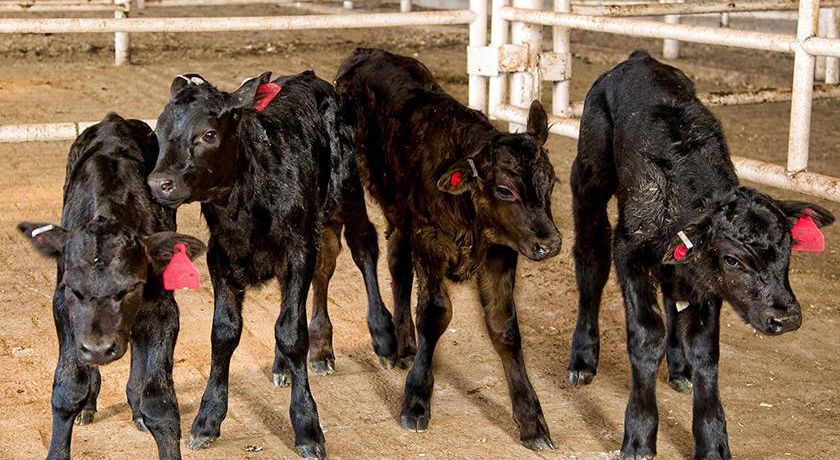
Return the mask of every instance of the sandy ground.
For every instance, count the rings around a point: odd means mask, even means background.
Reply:
[[[597,380],[589,387],[574,390],[566,382],[569,344],[576,313],[576,292],[570,252],[572,232],[566,180],[554,196],[554,213],[567,243],[560,256],[540,264],[521,262],[517,298],[527,364],[558,450],[537,455],[519,446],[501,366],[485,334],[476,293],[471,283],[451,287],[455,314],[436,354],[432,428],[422,435],[402,431],[398,417],[405,371],[378,368],[364,323],[365,297],[361,279],[345,250],[329,292],[338,370],[335,375],[310,379],[332,459],[493,458],[604,459],[620,447],[629,376],[621,299],[613,278],[608,285],[602,310],[602,360]],[[171,79],[178,73],[197,72],[226,89],[266,69],[282,75],[312,68],[329,80],[343,57],[356,45],[380,46],[421,58],[456,96],[466,100],[465,29],[440,27],[374,31],[212,34],[149,34],[132,36],[133,66],[112,67],[112,38],[106,35],[0,36],[0,120],[1,124],[94,120],[113,110],[130,117],[155,118],[166,100]],[[840,229],[828,228],[829,251],[821,255],[794,255],[791,280],[804,310],[805,323],[799,332],[770,339],[756,334],[727,307],[723,314],[720,383],[734,456],[743,459],[820,459],[840,457],[840,399],[837,386],[840,364],[838,352]],[[35,255],[13,227],[20,220],[58,221],[68,141],[53,143],[0,144],[0,459],[43,458],[50,435],[50,390],[57,349],[50,308],[55,264]],[[186,459],[295,458],[288,412],[289,391],[270,386],[274,323],[280,302],[275,284],[247,293],[243,339],[232,363],[230,410],[220,439],[209,451],[183,451]],[[124,395],[128,359],[104,367],[97,423],[74,430],[73,453],[79,459],[155,458],[152,437],[133,429]],[[205,281],[200,291],[179,294],[181,334],[176,351],[175,377],[185,436],[195,414],[209,369],[212,300],[204,261],[198,263]],[[787,84],[793,59],[753,51],[725,52],[720,48],[686,46],[681,64],[703,89],[739,89]],[[735,154],[779,161],[786,152],[788,104],[717,108]],[[595,77],[637,47],[660,48],[656,42],[575,33],[574,98],[580,100]],[[658,395],[661,420],[658,446],[661,458],[692,457],[691,399],[661,383]],[[814,103],[812,170],[840,175],[836,149],[840,144],[833,115],[840,103],[821,101]],[[275,6],[146,11],[145,15],[278,14],[285,11]],[[548,145],[559,177],[567,177],[576,143],[552,136]],[[206,238],[197,205],[188,205],[179,212],[180,230]],[[379,269],[387,300],[389,276],[383,262]],[[817,201],[839,214],[839,204]],[[373,209],[373,218],[382,229],[382,216]],[[249,445],[263,448],[259,453],[245,452]],[[772,190],[778,196],[797,196]]]

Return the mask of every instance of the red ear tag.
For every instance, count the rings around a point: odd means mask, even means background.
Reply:
[[[461,183],[462,179],[462,173],[459,171],[455,171],[452,175],[450,179],[450,185],[454,187],[459,185]]]
[[[169,263],[163,273],[163,281],[165,290],[173,291],[179,289],[198,289],[200,286],[199,274],[187,255],[184,243],[176,243],[174,246],[174,253]]]
[[[673,255],[674,256],[674,260],[679,261],[685,257],[688,251],[688,250],[685,244],[681,244],[675,248]]]
[[[791,232],[794,242],[792,249],[796,251],[811,252],[823,252],[825,248],[825,241],[824,236],[813,220],[811,216],[807,215],[803,215],[797,221],[792,228]]]
[[[274,99],[281,90],[283,88],[278,84],[271,82],[260,85],[257,89],[254,109],[259,112],[264,110]]]

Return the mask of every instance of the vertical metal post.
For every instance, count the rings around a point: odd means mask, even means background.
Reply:
[[[663,42],[663,47],[662,52],[665,59],[673,60],[679,58],[680,42],[672,39],[665,39]],[[664,22],[668,24],[680,24],[680,15],[666,15],[664,18]],[[660,0],[660,3],[684,3],[684,0]]]
[[[115,56],[115,65],[123,65],[129,63],[130,59],[130,43],[129,34],[125,32],[117,32],[114,34]],[[129,7],[129,0],[114,0],[115,5],[120,7],[114,11],[114,18],[119,19],[126,18]]]
[[[412,10],[412,4],[411,0],[400,0],[400,12],[405,13],[411,12]]]
[[[353,1],[351,0],[344,0],[343,3],[343,8],[348,10],[352,10],[354,7]]]
[[[507,44],[509,36],[509,22],[501,18],[499,11],[508,4],[507,0],[492,0],[491,29],[491,46],[500,47]],[[491,77],[489,83],[489,90],[488,113],[492,116],[498,106],[507,102],[505,96],[507,88],[507,74],[501,73],[497,76]]]
[[[570,85],[572,61],[572,57],[570,47],[570,29],[557,26],[553,28],[553,51],[557,54],[561,56],[564,61],[564,73],[565,81],[554,81],[552,92],[552,114],[562,116],[566,116],[568,111],[570,100]],[[571,0],[554,0],[554,12],[569,13],[571,10]]]
[[[815,65],[815,59],[800,47],[796,48],[795,55],[791,107],[787,169],[788,174],[794,174],[807,168],[809,151],[811,106]],[[799,5],[796,40],[801,43],[816,34],[819,10],[819,0],[801,0]]]
[[[475,14],[473,21],[469,26],[469,47],[482,47],[487,46],[487,4],[488,0],[470,0],[470,8]],[[483,112],[487,112],[487,102],[488,98],[487,89],[487,77],[478,75],[469,75],[469,107]]]
[[[730,26],[730,19],[731,21],[730,13],[726,12],[720,14],[720,27],[723,28],[729,28]]]
[[[819,27],[819,36],[829,38],[838,38],[838,33],[837,8],[825,8],[820,10]],[[820,59],[824,67],[824,80],[826,84],[836,84],[840,83],[840,59],[833,57],[825,57],[824,60]]]
[[[542,25],[513,22],[511,32],[512,44],[522,44],[528,46],[528,68],[524,71],[516,72],[511,76],[510,99],[511,105],[528,108],[533,100],[541,98],[541,73],[539,67],[539,55],[542,51]],[[513,7],[539,10],[542,6],[542,0],[513,0]],[[512,133],[524,131],[525,126],[510,122],[509,129]]]

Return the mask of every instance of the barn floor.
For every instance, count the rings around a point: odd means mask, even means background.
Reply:
[[[535,455],[518,444],[502,369],[485,333],[476,293],[471,283],[451,287],[455,314],[437,352],[434,417],[428,433],[407,433],[399,427],[398,416],[405,371],[380,369],[375,360],[364,321],[365,298],[361,279],[345,250],[329,293],[337,356],[337,374],[310,379],[332,459],[386,458],[393,459],[491,458],[612,459],[622,440],[623,413],[629,386],[629,367],[625,353],[622,305],[614,278],[608,285],[602,312],[602,361],[597,379],[589,388],[573,389],[565,382],[570,340],[576,313],[576,293],[570,249],[573,238],[566,181],[555,190],[554,212],[566,242],[561,255],[542,264],[520,263],[518,305],[528,367],[558,450]],[[379,46],[421,58],[460,99],[466,100],[465,28],[415,28],[397,30],[219,34],[133,34],[134,66],[112,67],[112,39],[106,35],[0,36],[0,124],[96,120],[112,109],[130,117],[154,118],[166,100],[173,75],[196,71],[226,90],[266,69],[282,75],[312,68],[329,80],[343,57],[356,45]],[[840,399],[838,395],[840,303],[840,227],[827,230],[830,251],[820,255],[794,255],[791,280],[807,317],[800,332],[770,339],[756,334],[727,307],[723,314],[720,381],[733,454],[740,459],[810,459],[840,457]],[[43,458],[50,435],[50,389],[57,348],[50,308],[55,264],[35,255],[13,228],[19,220],[58,221],[68,142],[0,145],[0,415],[0,459]],[[184,459],[296,458],[288,414],[289,390],[270,386],[274,323],[280,299],[275,284],[247,293],[243,341],[233,358],[230,409],[221,438],[208,451],[184,451]],[[152,437],[133,429],[124,395],[128,359],[102,368],[103,383],[96,423],[74,430],[73,453],[79,459],[155,458]],[[195,414],[209,369],[212,300],[205,264],[201,261],[203,289],[177,295],[181,308],[181,334],[176,353],[175,377],[185,437]],[[736,89],[788,84],[793,60],[787,56],[688,45],[680,63],[703,89]],[[735,154],[780,161],[787,147],[788,104],[717,108]],[[575,33],[574,99],[579,100],[596,76],[638,46],[658,50],[658,42]],[[661,374],[658,397],[660,414],[659,450],[661,458],[692,458],[691,397],[671,391]],[[840,102],[817,101],[814,105],[812,170],[840,175],[839,138],[835,118]],[[567,177],[576,143],[552,136],[548,146],[559,177]],[[279,7],[250,7],[168,10],[167,14],[279,14]],[[206,237],[197,205],[188,205],[179,212],[180,231]],[[379,271],[384,288],[390,285],[384,262]],[[840,215],[840,204],[818,201]],[[381,215],[374,210],[373,217],[382,229]],[[796,197],[773,189],[776,196]]]

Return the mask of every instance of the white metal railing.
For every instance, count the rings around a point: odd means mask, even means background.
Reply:
[[[682,41],[795,54],[793,88],[774,88],[740,92],[700,94],[700,99],[711,106],[791,100],[790,134],[787,164],[782,166],[739,157],[733,158],[739,175],[748,180],[840,201],[840,179],[807,171],[812,98],[840,96],[840,86],[813,86],[816,56],[827,56],[824,73],[827,83],[836,83],[839,75],[840,42],[837,31],[835,6],[840,5],[840,0],[824,0],[822,12],[820,0],[803,0],[798,5],[798,26],[796,35],[682,24],[677,20],[660,22],[637,18],[641,16],[671,16],[715,13],[736,14],[758,11],[782,11],[791,9],[791,1],[781,0],[676,3],[651,2],[609,5],[596,0],[554,0],[552,11],[541,11],[543,0],[516,0],[508,7],[508,0],[470,0],[470,10],[454,10],[407,13],[378,13],[351,15],[323,15],[221,18],[0,19],[0,33],[62,33],[103,32],[126,34],[144,32],[187,32],[387,27],[433,25],[469,24],[468,70],[469,78],[469,105],[497,119],[509,122],[513,130],[521,129],[527,121],[527,107],[532,99],[539,98],[543,81],[552,81],[551,133],[577,138],[582,103],[569,100],[569,85],[572,75],[569,31],[574,29],[668,40],[674,43]],[[74,139],[90,122],[0,126],[0,142],[17,142]],[[553,46],[551,51],[543,50],[542,26],[553,27]],[[823,16],[823,32],[818,35],[818,20]],[[487,33],[488,5],[490,10],[490,37]],[[210,0],[219,3],[253,0]]]
[[[533,98],[539,98],[542,80],[553,81],[551,133],[577,138],[582,104],[571,102],[568,96],[568,83],[571,78],[571,55],[568,48],[568,31],[574,29],[622,35],[753,49],[794,54],[794,77],[791,89],[769,89],[740,93],[699,95],[704,102],[719,105],[787,100],[791,101],[790,134],[786,166],[733,156],[738,174],[747,180],[840,201],[840,179],[807,171],[810,135],[811,102],[814,97],[836,97],[840,91],[834,86],[814,88],[815,56],[840,57],[840,39],[836,38],[836,23],[829,24],[824,37],[817,36],[820,0],[804,0],[798,3],[797,35],[682,24],[677,21],[660,22],[630,17],[637,16],[780,10],[790,9],[790,2],[771,0],[748,2],[651,3],[624,5],[568,5],[565,0],[555,0],[554,11],[544,11],[540,0],[512,0],[512,6],[508,6],[507,0],[493,0],[490,45],[470,43],[468,69],[471,77],[482,76],[491,79],[486,96],[480,84],[470,88],[470,101],[476,101],[473,108],[485,108],[490,116],[510,123],[512,130],[520,130],[527,117],[526,105]],[[555,34],[553,51],[543,51],[542,35],[532,31],[533,26],[552,26]],[[836,83],[836,59],[826,64],[826,78]],[[611,15],[580,14],[585,8]],[[834,9],[823,17],[836,22]],[[838,6],[833,0],[826,0],[825,5]],[[508,25],[511,31],[510,40],[506,34]],[[476,4],[488,0],[472,0]]]

